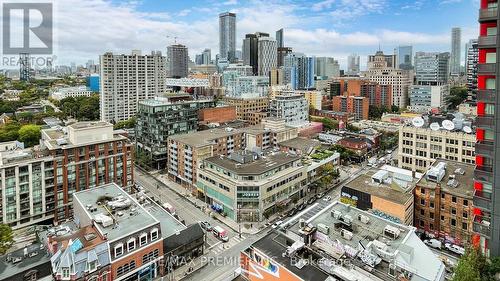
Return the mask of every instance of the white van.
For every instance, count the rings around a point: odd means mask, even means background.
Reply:
[[[171,204],[167,203],[163,203],[162,206],[165,209],[172,215],[175,216],[176,214],[175,209]]]
[[[442,242],[436,239],[431,239],[427,240],[424,240],[424,243],[430,247],[437,249],[442,249]]]
[[[445,248],[452,252],[457,254],[460,255],[464,255],[465,253],[465,249],[462,247],[449,243],[445,243]]]

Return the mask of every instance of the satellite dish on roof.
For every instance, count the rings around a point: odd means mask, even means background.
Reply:
[[[450,131],[454,129],[455,128],[455,124],[452,121],[448,120],[444,120],[442,123],[443,128],[445,128],[445,129]]]
[[[434,131],[438,131],[440,128],[440,127],[439,123],[435,122],[434,122],[430,124],[430,129]]]
[[[422,127],[424,124],[424,119],[421,117],[416,117],[412,119],[412,122],[413,126],[418,127]]]
[[[472,133],[472,128],[468,126],[464,126],[462,129],[464,132],[469,134]]]

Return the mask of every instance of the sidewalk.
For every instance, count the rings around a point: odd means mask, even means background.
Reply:
[[[165,175],[157,175],[155,178],[165,185],[177,194],[185,198],[192,204],[196,207],[202,209],[206,213],[210,215],[214,219],[219,221],[238,233],[240,232],[240,226],[241,228],[241,233],[244,233],[253,235],[257,234],[265,228],[264,223],[254,223],[253,227],[250,228],[244,227],[250,225],[250,223],[243,223],[239,224],[228,218],[224,217],[217,213],[212,211],[202,200],[198,199],[191,194],[188,189],[172,181]],[[272,221],[272,218],[269,219]]]

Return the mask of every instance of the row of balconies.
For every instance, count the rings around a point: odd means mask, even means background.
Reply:
[[[497,19],[498,9],[497,7],[491,7],[493,8],[480,9],[479,12],[479,22],[494,21],[498,20]]]

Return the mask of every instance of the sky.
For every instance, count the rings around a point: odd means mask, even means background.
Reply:
[[[284,43],[295,51],[317,56],[334,56],[345,68],[347,57],[350,53],[358,53],[363,61],[380,47],[386,53],[392,53],[395,46],[412,44],[414,51],[451,51],[451,27],[462,27],[462,62],[465,42],[478,35],[478,16],[479,0],[328,0],[320,1],[298,0],[88,0],[53,0],[55,7],[54,19],[55,29],[55,46],[56,64],[83,63],[91,59],[97,62],[100,54],[109,51],[116,53],[130,53],[132,49],[140,49],[144,53],[159,50],[166,54],[166,46],[174,43],[173,37],[177,37],[177,42],[188,46],[191,60],[205,48],[211,48],[213,57],[218,51],[218,13],[229,11],[237,13],[237,49],[240,49],[245,34],[258,31],[270,33],[273,37],[277,29],[284,28]]]

